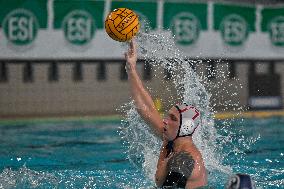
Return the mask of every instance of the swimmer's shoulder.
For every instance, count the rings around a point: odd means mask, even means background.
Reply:
[[[190,178],[188,179],[193,180],[198,180],[202,178],[202,181],[204,178],[207,182],[207,177],[206,170],[203,159],[201,153],[197,150],[188,149],[183,152],[186,153],[189,158],[192,158],[192,160],[194,163],[194,165],[192,173]]]
[[[186,148],[182,151],[192,157],[194,160],[200,162],[198,161],[203,161],[202,155],[201,154],[199,150],[195,147],[196,148]]]

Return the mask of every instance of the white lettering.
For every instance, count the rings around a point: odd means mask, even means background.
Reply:
[[[71,41],[77,40],[76,39],[76,38],[74,34],[75,34],[76,28],[76,20],[72,18],[70,18],[69,20],[68,18],[67,26],[66,30],[67,29],[66,35],[67,33],[67,38]]]
[[[271,33],[272,31],[271,36],[272,34],[271,38],[273,42],[284,42],[284,23],[272,23],[271,26]]]
[[[34,32],[33,26],[34,27],[33,23],[34,23],[32,18],[30,18],[29,21],[29,40],[32,40],[34,36],[33,32]]]
[[[25,41],[29,39],[30,40],[34,39],[33,38],[33,20],[25,17],[11,17],[8,21],[8,36],[9,40],[15,41],[16,40]]]
[[[8,36],[9,40],[14,41],[12,40],[17,40],[16,31],[18,28],[16,24],[18,20],[18,18],[16,17],[10,17],[8,21]]]
[[[86,24],[86,38],[87,40],[91,40],[91,28],[92,24],[91,26],[91,20],[89,19],[87,19]]]
[[[190,20],[182,20],[178,19],[174,21],[175,25],[175,29],[176,39],[179,41],[192,41],[194,38],[196,34],[196,27],[197,29],[196,23]]]
[[[90,19],[78,18],[79,19],[70,18],[67,23],[67,38],[71,41],[79,41],[90,40],[91,38],[91,21]]]
[[[19,28],[17,37],[18,37],[19,40],[24,41],[28,39],[29,35],[28,20],[28,19],[24,17],[20,17],[18,23]]]
[[[245,38],[246,30],[245,25],[237,21],[228,21],[224,23],[224,40],[228,42],[240,42],[244,40]]]
[[[79,18],[79,20],[78,18],[76,22],[77,30],[77,40],[82,41],[86,39],[86,24],[85,19],[81,18]]]

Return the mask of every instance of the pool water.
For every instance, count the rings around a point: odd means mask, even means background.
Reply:
[[[0,188],[95,188],[102,189],[107,188],[111,189],[120,188],[153,188],[153,184],[151,180],[145,176],[143,170],[129,162],[126,153],[127,149],[118,133],[121,125],[119,120],[106,121],[90,120],[81,120],[62,121],[46,121],[0,122]],[[224,164],[231,166],[234,172],[238,172],[251,174],[256,182],[258,188],[284,188],[284,118],[274,117],[276,118],[261,119],[230,120],[230,132],[236,133],[233,141],[236,145],[239,140],[245,140],[250,137],[259,138],[256,142],[247,144],[241,156],[234,155],[230,156],[224,160]],[[217,177],[209,182],[213,188],[223,188],[227,178],[223,178],[219,179],[220,174],[212,172],[209,178]],[[224,134],[223,129],[228,120],[226,122],[222,121],[217,121],[215,126],[220,134]],[[231,144],[224,144],[224,153],[230,153]]]

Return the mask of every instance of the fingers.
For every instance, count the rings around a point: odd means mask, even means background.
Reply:
[[[132,53],[136,53],[137,47],[137,45],[135,39],[133,38],[130,42],[130,52]]]
[[[136,43],[134,39],[132,39],[129,43],[129,47],[128,51],[124,53],[125,59],[128,60],[133,59],[133,61],[137,61],[137,54],[136,47]]]
[[[133,50],[134,45],[133,44],[133,40],[131,40],[129,44],[131,50],[132,48]]]

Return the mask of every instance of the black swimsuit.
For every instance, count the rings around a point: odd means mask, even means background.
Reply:
[[[191,175],[193,170],[195,161],[193,159],[191,155],[187,152],[179,152],[179,153],[172,155],[174,156],[170,158],[168,162],[168,173],[165,181],[163,184],[162,188],[185,188],[187,180]]]

